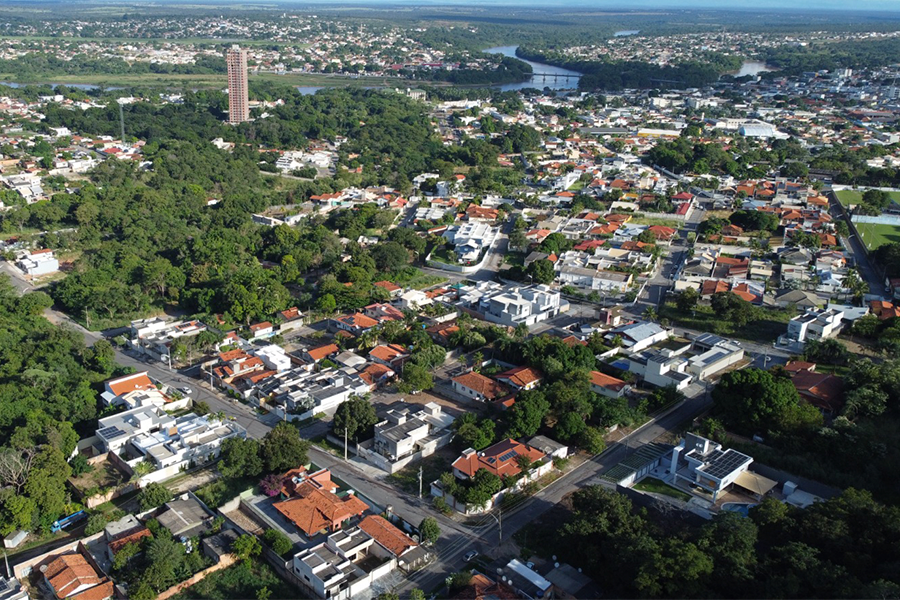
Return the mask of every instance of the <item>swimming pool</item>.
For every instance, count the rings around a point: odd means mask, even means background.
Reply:
[[[731,512],[736,512],[744,516],[749,516],[749,509],[754,506],[757,506],[757,503],[738,503],[733,502],[729,503],[723,503],[721,510]]]

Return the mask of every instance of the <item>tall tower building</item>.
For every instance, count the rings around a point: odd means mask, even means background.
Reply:
[[[229,114],[228,123],[237,124],[249,120],[248,77],[247,58],[247,51],[234,44],[226,53],[226,58],[229,94]]]

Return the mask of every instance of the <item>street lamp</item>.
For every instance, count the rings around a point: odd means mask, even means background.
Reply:
[[[493,518],[498,524],[499,531],[498,544],[502,542],[502,509],[498,508],[498,513],[499,517],[490,512],[486,513]]]

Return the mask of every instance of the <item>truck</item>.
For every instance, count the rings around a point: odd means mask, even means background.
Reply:
[[[77,522],[87,517],[87,515],[83,509],[68,516],[58,520],[53,523],[51,528],[51,532],[56,533],[72,524]]]

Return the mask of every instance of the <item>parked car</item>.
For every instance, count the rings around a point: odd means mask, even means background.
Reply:
[[[468,563],[469,562],[473,560],[478,554],[478,552],[474,550],[472,550],[465,554],[464,559],[464,561]]]
[[[180,390],[183,394],[188,396],[192,394],[193,393],[191,388],[187,386],[184,386],[180,388]]]

